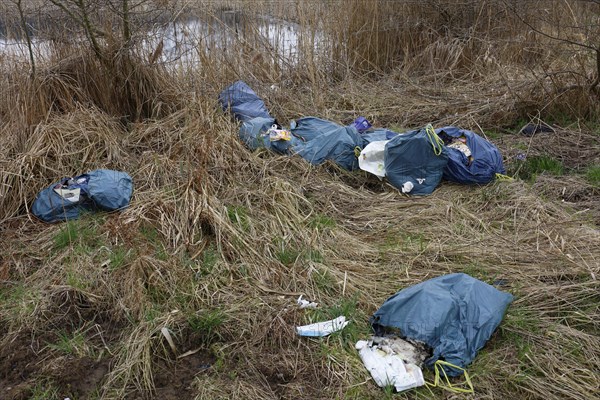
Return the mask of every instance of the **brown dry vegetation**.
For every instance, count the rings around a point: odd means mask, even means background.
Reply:
[[[359,399],[392,397],[374,385],[354,349],[354,342],[369,335],[368,317],[395,291],[441,274],[463,271],[516,295],[500,327],[469,368],[476,393],[469,398],[593,399],[600,392],[600,212],[598,167],[600,163],[599,102],[595,88],[598,5],[583,1],[353,1],[203,2],[184,5],[167,0],[147,2],[131,10],[131,42],[123,43],[123,13],[88,2],[98,47],[85,38],[85,28],[45,2],[23,2],[28,21],[54,29],[35,33],[51,39],[46,52],[35,55],[35,74],[26,56],[0,55],[0,378],[0,399],[109,399],[136,398]],[[254,87],[280,122],[308,114],[346,123],[363,114],[377,125],[399,129],[452,123],[482,133],[501,148],[512,179],[476,188],[444,183],[428,198],[408,198],[363,172],[347,172],[328,164],[314,168],[299,158],[249,151],[237,140],[237,124],[219,110],[216,97],[225,86],[240,77]],[[68,223],[46,225],[27,212],[37,192],[62,176],[72,176],[98,168],[126,170],[135,181],[132,205],[120,213],[90,215]],[[194,61],[161,62],[139,43],[149,21],[167,21],[175,16],[213,21],[215,31],[239,28],[234,40],[204,37],[208,45],[194,48]],[[292,63],[260,35],[258,15],[264,13],[296,22],[301,30],[298,47],[301,63]],[[353,322],[342,332],[320,341],[296,337],[294,326],[343,314]],[[540,118],[555,125],[556,133],[526,137],[517,133],[524,123]],[[2,4],[9,35],[23,38],[14,2]],[[456,398],[445,390],[421,388],[393,396],[399,398]],[[294,302],[300,294],[320,303],[320,310],[298,310]],[[64,23],[66,36],[39,15]],[[167,328],[175,344],[172,349],[161,329]]]

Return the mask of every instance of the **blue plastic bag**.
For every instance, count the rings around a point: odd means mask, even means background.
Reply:
[[[314,117],[305,117],[292,122],[291,127],[291,133],[300,141],[294,146],[293,151],[311,163],[317,165],[321,164],[327,160],[333,161],[344,169],[351,170],[358,169],[358,161],[357,157],[362,149],[363,139],[354,126],[342,126],[333,122]]]
[[[496,146],[473,132],[452,126],[448,126],[436,130],[437,135],[445,142],[449,158],[448,163],[444,170],[443,178],[447,180],[464,184],[486,184],[494,180],[496,174],[505,174],[501,153]],[[456,141],[460,138],[466,142],[467,154],[459,149],[452,147],[451,143]]]
[[[369,320],[376,335],[383,335],[387,332],[397,330],[402,337],[423,342],[433,349],[433,355],[424,362],[431,369],[439,358],[461,368],[471,363],[478,351],[483,347],[502,320],[506,309],[513,299],[512,295],[497,289],[464,273],[456,273],[438,277],[404,289],[387,299]],[[453,369],[445,367],[447,373],[454,376],[461,373]]]
[[[402,189],[408,186],[410,190],[406,192],[412,195],[427,195],[433,192],[441,180],[444,170],[448,161],[448,155],[446,149],[430,127],[429,128],[411,131],[400,135],[394,135],[386,145],[384,154],[386,176],[389,182],[398,189]]]
[[[129,204],[133,190],[133,183],[131,178],[127,173],[110,170],[95,170],[73,178],[65,178],[51,185],[38,193],[31,209],[33,214],[43,221],[51,223],[78,218],[84,212],[102,210],[111,211],[124,208]]]
[[[219,101],[224,111],[231,110],[235,118],[241,121],[248,121],[256,117],[271,118],[264,102],[246,83],[240,80],[235,82],[222,91],[219,96]]]

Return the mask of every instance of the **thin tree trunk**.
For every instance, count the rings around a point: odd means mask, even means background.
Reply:
[[[22,0],[17,0],[16,4],[19,12],[21,27],[25,36],[27,44],[29,54],[31,70],[31,76],[35,76],[36,71],[34,55],[33,51],[31,38],[28,30],[26,21],[23,10],[22,4]]]

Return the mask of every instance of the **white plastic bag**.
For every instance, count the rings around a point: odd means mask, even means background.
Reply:
[[[381,178],[386,177],[385,164],[385,147],[389,140],[383,141],[375,141],[370,143],[362,150],[358,159],[359,163],[359,168],[363,170],[371,173]]]

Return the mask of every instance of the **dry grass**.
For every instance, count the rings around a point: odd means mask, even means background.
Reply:
[[[476,26],[470,39],[461,42],[451,35],[401,37],[409,52],[401,53],[371,29],[364,2],[357,0],[337,22],[348,30],[329,27],[342,37],[358,29],[353,46],[370,49],[364,57],[350,57],[335,46],[327,48],[348,62],[321,65],[316,54],[300,67],[283,64],[280,58],[252,63],[260,41],[243,40],[217,52],[199,48],[198,66],[149,64],[144,57],[116,57],[113,64],[103,64],[81,45],[54,48],[33,79],[8,60],[2,62],[0,117],[0,246],[0,388],[12,398],[48,398],[41,393],[74,398],[249,398],[339,398],[358,399],[387,397],[370,379],[352,345],[369,333],[368,318],[387,297],[402,288],[442,274],[463,271],[516,295],[500,328],[469,368],[478,398],[594,398],[599,390],[600,351],[598,189],[575,174],[579,168],[598,162],[597,101],[593,96],[570,98],[576,89],[561,93],[557,88],[574,83],[539,79],[542,67],[511,50],[510,32],[497,32],[496,9],[483,4],[473,9]],[[568,175],[560,177],[543,173],[528,181],[516,180],[476,188],[445,183],[429,198],[408,198],[366,173],[342,171],[333,165],[310,166],[301,159],[249,151],[236,139],[237,125],[217,109],[217,91],[238,76],[250,82],[281,122],[311,114],[347,123],[359,115],[398,130],[427,124],[458,124],[487,135],[501,147],[510,170],[518,168],[515,154],[547,155],[563,162]],[[121,213],[90,215],[69,223],[46,226],[27,212],[35,193],[59,178],[99,168],[129,171],[136,185],[131,206]],[[322,340],[297,338],[293,326],[343,314],[353,321],[343,332]],[[522,122],[537,116],[571,119],[557,135],[528,138],[516,134]],[[308,8],[265,3],[275,15],[287,11],[301,26],[339,9],[337,2],[325,2],[316,14]],[[375,16],[409,13],[439,27],[444,14],[406,2],[396,10],[391,2],[380,2]],[[322,305],[317,311],[296,309],[295,300],[301,293]],[[427,388],[398,395],[402,398],[432,398]],[[68,378],[78,366],[89,372],[87,377]],[[493,62],[482,58],[484,43],[492,50]],[[161,329],[167,328],[176,347],[172,349]],[[433,396],[446,399],[448,393],[436,388]],[[471,25],[452,25],[458,34]],[[466,5],[450,3],[457,14]],[[243,10],[245,2],[230,5]]]

